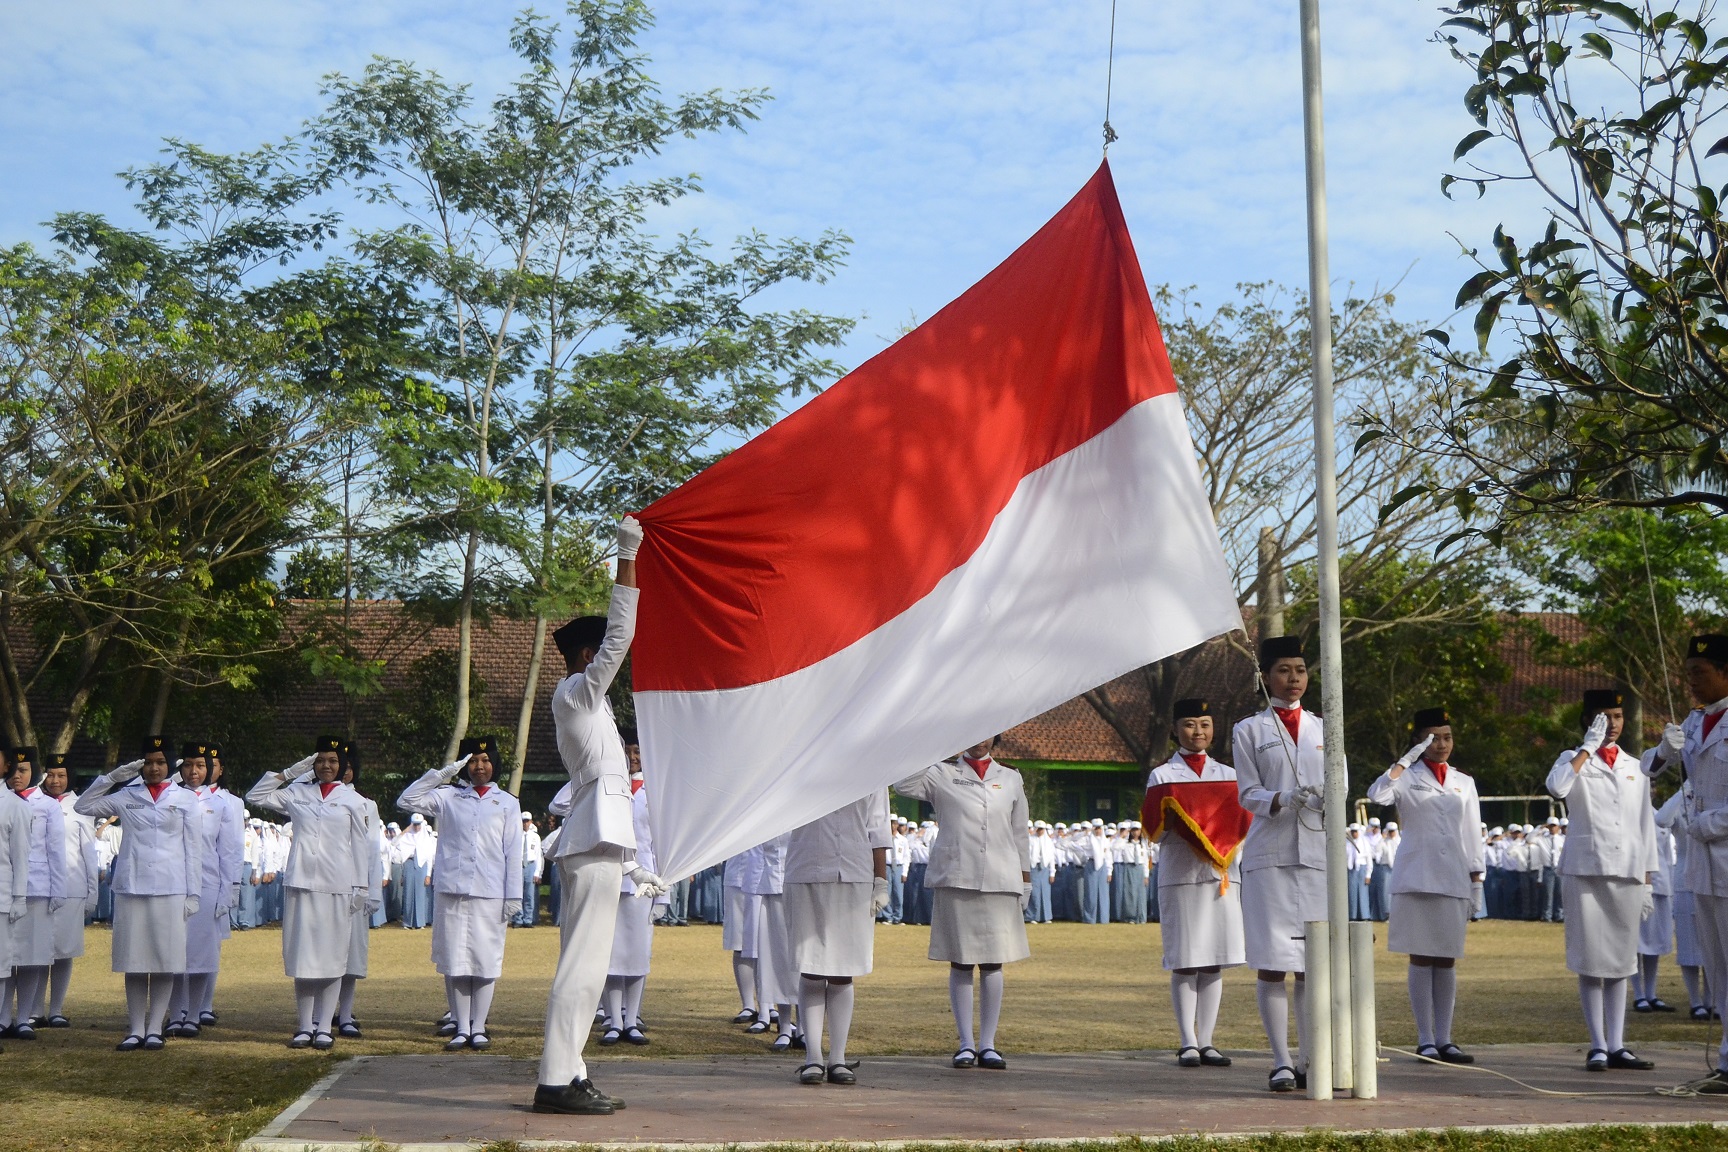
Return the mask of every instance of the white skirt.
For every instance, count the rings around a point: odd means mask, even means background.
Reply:
[[[872,883],[833,882],[819,883],[785,883],[783,898],[795,972],[817,976],[862,976],[873,970],[874,919],[871,911]]]
[[[183,895],[138,896],[114,893],[111,971],[119,973],[180,973],[185,971],[187,937]]]
[[[347,963],[345,975],[357,978],[365,978],[368,974],[369,946],[371,923],[371,917],[363,907],[359,912],[353,914],[352,919]]]
[[[1640,955],[1660,956],[1669,954],[1674,948],[1674,932],[1673,897],[1656,893],[1653,897],[1653,909],[1651,915],[1640,923],[1638,951]]]
[[[1689,892],[1676,892],[1671,899],[1676,941],[1675,954],[1676,963],[1684,966],[1703,967],[1704,959],[1696,928],[1694,896]]]
[[[753,948],[754,934],[754,920],[750,913],[753,901],[741,888],[725,887],[722,930],[722,947],[726,951],[742,952],[749,943]]]
[[[1576,975],[1608,979],[1624,978],[1638,972],[1637,949],[1643,886],[1638,880],[1614,877],[1561,875],[1565,916],[1566,967]]]
[[[1326,879],[1324,870],[1297,865],[1265,867],[1243,873],[1242,900],[1246,963],[1259,971],[1305,972],[1305,924],[1327,919]]]
[[[1470,899],[1434,893],[1409,892],[1391,894],[1387,944],[1389,952],[1417,956],[1458,959],[1464,956],[1467,928],[1474,904]]]
[[[497,979],[501,976],[506,932],[502,899],[466,896],[437,892],[434,898],[432,957],[436,970],[443,975]]]
[[[294,979],[326,980],[339,978],[345,974],[351,939],[350,893],[327,893],[285,886],[282,916],[282,942],[285,974]]]
[[[53,919],[48,898],[27,898],[25,915],[12,925],[11,964],[16,967],[47,967],[55,961]]]
[[[641,977],[649,974],[651,961],[653,930],[653,901],[633,894],[621,894],[618,902],[615,930],[607,975],[625,977]]]
[[[185,973],[208,973],[219,971],[221,937],[219,933],[213,892],[207,892],[200,896],[200,910],[187,921],[187,959]],[[220,921],[226,922],[228,914],[224,912]]]
[[[56,960],[82,957],[85,951],[84,932],[85,905],[83,899],[69,899],[62,906],[59,912],[53,914],[53,927],[54,955]],[[0,944],[0,953],[4,953],[4,946]]]
[[[798,998],[799,976],[793,951],[784,894],[764,894],[760,898],[757,950],[758,958],[757,973],[760,1002],[768,1005],[796,1003]]]
[[[1240,883],[1235,881],[1223,893],[1216,881],[1196,884],[1175,884],[1158,888],[1158,905],[1161,921],[1162,965],[1165,970],[1212,967],[1234,967],[1246,963]]]
[[[961,888],[939,887],[934,890],[928,959],[968,965],[1012,963],[1030,956],[1023,914],[1018,893],[982,892]]]

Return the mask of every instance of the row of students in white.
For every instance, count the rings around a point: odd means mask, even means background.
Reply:
[[[0,897],[8,902],[0,917],[0,1036],[32,1040],[36,1026],[67,1027],[63,1006],[73,959],[83,954],[83,917],[96,901],[98,857],[93,821],[75,814],[64,757],[39,758],[33,748],[16,748],[5,761],[0,798]]]

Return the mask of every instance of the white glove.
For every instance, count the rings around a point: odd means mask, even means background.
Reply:
[[[628,560],[633,562],[636,558],[644,536],[642,527],[634,516],[624,516],[618,527],[616,555],[618,560],[623,561]]]
[[[1471,882],[1471,902],[1470,915],[1474,918],[1476,909],[1482,906],[1483,902],[1484,888],[1483,881],[1476,880]]]
[[[1586,732],[1580,748],[1585,752],[1593,754],[1601,748],[1606,739],[1608,723],[1605,713],[1598,713],[1593,720]]]
[[[188,920],[198,913],[200,905],[200,899],[198,895],[189,894],[185,896],[183,903],[183,918]]]
[[[108,775],[111,782],[116,785],[126,784],[140,775],[144,761],[139,759],[117,766]]]
[[[1030,881],[1025,881],[1022,885],[1020,896],[1021,911],[1024,913],[1028,910],[1032,891],[1032,885]]]
[[[1304,789],[1297,789],[1287,789],[1275,794],[1279,810],[1288,810],[1300,806]]]
[[[1654,910],[1654,898],[1653,889],[1650,884],[1644,884],[1640,911],[1640,921],[1648,920]]]
[[[369,889],[364,887],[355,887],[351,892],[349,907],[350,916],[360,913],[365,907],[369,893]]]
[[[27,911],[27,898],[23,896],[15,896],[11,903],[8,916],[11,921],[16,921],[23,918]]]
[[[453,781],[466,765],[472,757],[464,756],[440,769],[439,774],[441,782],[447,784]]]
[[[1673,759],[1682,753],[1685,741],[1684,729],[1679,725],[1670,722],[1665,725],[1661,742],[1664,752],[1663,759]]]
[[[58,913],[67,901],[63,896],[58,898],[51,898],[49,902],[49,908],[51,913]]]
[[[166,778],[168,782],[179,784],[183,783],[181,769],[177,768]]]
[[[889,907],[890,901],[888,880],[884,877],[873,877],[871,904],[872,917],[878,916]]]
[[[505,899],[503,903],[503,919],[506,924],[511,923],[520,917],[522,910],[522,901],[518,899]]]
[[[368,896],[364,903],[363,909],[367,916],[374,916],[383,906],[383,901],[381,897],[377,898],[372,897],[368,890]]]
[[[633,865],[626,875],[636,887],[637,895],[653,900],[665,894],[669,890],[666,882],[656,875],[639,865]]]
[[[1298,791],[1303,795],[1303,805],[1311,811],[1320,812],[1324,810],[1324,798],[1321,791],[1311,787],[1305,786]]]
[[[285,780],[293,781],[311,772],[316,756],[307,756],[289,767],[284,773]]]
[[[1402,769],[1409,769],[1432,743],[1434,738],[1432,731],[1424,739],[1411,748],[1396,761],[1396,766]]]

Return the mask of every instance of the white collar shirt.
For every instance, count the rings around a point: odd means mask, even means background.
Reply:
[[[435,893],[492,899],[520,898],[522,881],[521,809],[516,797],[492,783],[482,790],[469,784],[442,785],[440,771],[433,768],[407,787],[398,799],[397,807],[435,820],[438,831],[433,870]]]
[[[1418,761],[1393,780],[1389,770],[1376,779],[1367,792],[1371,803],[1397,807],[1400,835],[1387,846],[1396,858],[1390,885],[1391,894],[1426,893],[1468,899],[1472,891],[1471,874],[1486,871],[1486,852],[1480,833],[1480,802],[1473,778],[1454,766],[1448,766],[1443,784],[1426,761]]]
[[[1325,837],[1319,813],[1308,810],[1301,803],[1273,807],[1278,795],[1300,787],[1323,788],[1325,773],[1322,718],[1304,710],[1299,714],[1297,738],[1293,743],[1284,724],[1270,706],[1259,713],[1239,721],[1233,728],[1232,745],[1240,802],[1254,817],[1241,848],[1243,872],[1271,866],[1300,866],[1325,870]]]
[[[100,863],[94,820],[76,812],[74,806],[77,796],[76,792],[68,791],[55,799],[61,808],[64,821],[68,893],[71,898],[94,899],[97,894]]]
[[[1605,876],[1642,881],[1657,868],[1657,850],[1649,779],[1636,760],[1621,750],[1611,767],[1599,750],[1591,754],[1580,771],[1574,772],[1571,763],[1576,750],[1567,750],[1557,758],[1547,778],[1548,790],[1555,798],[1566,801],[1572,833],[1559,866],[1561,874],[1576,876]]]
[[[171,782],[155,798],[140,777],[116,789],[110,775],[99,776],[74,804],[75,810],[91,818],[118,817],[124,832],[112,873],[113,892],[128,896],[198,895],[200,868],[198,846],[196,801],[191,791]]]
[[[626,860],[635,847],[628,758],[606,693],[620,669],[633,637],[639,595],[637,589],[615,585],[612,591],[604,639],[593,660],[582,673],[566,677],[553,691],[552,710],[560,756],[573,786],[570,805],[554,855],[561,857],[593,851],[605,845],[621,852]]]
[[[931,888],[946,887],[985,892],[1021,892],[1022,874],[1031,871],[1026,838],[1027,806],[1021,776],[1016,770],[991,759],[981,777],[969,764],[957,761],[933,765],[893,785],[895,793],[932,804],[940,830],[930,848],[930,861],[925,883]]]
[[[65,852],[65,816],[58,802],[35,786],[16,794],[30,806],[32,817],[29,868],[29,898],[66,899],[70,893]]]
[[[888,829],[888,792],[882,788],[793,831],[788,838],[785,852],[784,879],[785,883],[870,883],[875,879],[874,852],[878,849],[890,849],[894,838]]]
[[[294,829],[281,873],[285,887],[330,894],[365,893],[369,888],[376,855],[368,828],[368,815],[363,798],[348,784],[336,784],[327,792],[310,776],[288,784],[280,773],[267,772],[246,795],[246,802],[253,808],[290,818]]]

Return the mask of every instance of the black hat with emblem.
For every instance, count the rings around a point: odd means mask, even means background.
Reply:
[[[1701,658],[1720,665],[1728,665],[1728,636],[1717,634],[1704,634],[1693,637],[1689,642],[1685,654],[1687,658]]]
[[[1208,700],[1201,698],[1186,698],[1175,701],[1172,717],[1176,722],[1184,719],[1211,716],[1212,712]]]
[[[1450,726],[1451,720],[1445,708],[1441,707],[1433,707],[1416,710],[1413,715],[1411,726],[1413,731],[1445,726]]]
[[[1302,638],[1293,634],[1262,639],[1258,646],[1258,664],[1263,673],[1279,660],[1288,658],[1305,659]]]

